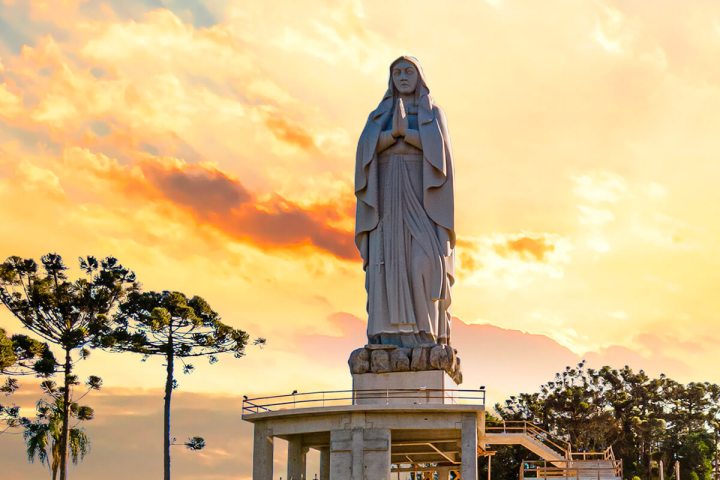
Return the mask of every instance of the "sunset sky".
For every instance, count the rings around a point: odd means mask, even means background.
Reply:
[[[205,297],[227,323],[269,340],[265,349],[251,348],[243,360],[227,358],[213,367],[198,361],[196,374],[179,378],[176,436],[205,435],[209,448],[197,455],[176,450],[176,478],[198,480],[249,479],[249,428],[239,420],[240,395],[350,388],[346,356],[364,342],[365,303],[364,278],[353,240],[354,210],[353,181],[355,146],[365,120],[385,92],[389,62],[405,53],[420,58],[434,99],[447,113],[456,164],[457,281],[453,293],[456,339],[469,389],[488,385],[490,405],[512,393],[534,389],[566,365],[586,358],[592,364],[626,365],[686,381],[720,381],[720,118],[720,3],[715,0],[456,0],[452,1],[270,0],[0,1],[0,256],[35,257],[54,250],[75,266],[78,255],[115,256],[135,271],[145,289],[176,290]],[[88,398],[98,417],[87,426],[94,448],[84,463],[73,469],[73,479],[157,478],[160,471],[162,362],[96,352],[82,366],[82,373],[102,375],[106,389]],[[0,436],[0,468],[12,479],[45,478],[43,467],[26,463],[20,436]],[[0,326],[15,334],[24,332],[6,310],[0,310]],[[14,401],[31,408],[38,395],[29,385]]]

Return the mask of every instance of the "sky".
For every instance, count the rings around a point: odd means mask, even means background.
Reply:
[[[269,340],[265,348],[251,348],[243,359],[226,358],[180,379],[175,415],[178,438],[202,433],[209,448],[197,455],[176,450],[178,479],[249,479],[249,427],[239,420],[239,396],[351,387],[346,355],[364,343],[365,300],[363,272],[353,242],[354,214],[353,177],[356,142],[365,121],[386,90],[389,63],[402,54],[412,54],[422,62],[432,95],[447,115],[456,165],[457,280],[453,293],[456,345],[463,360],[467,389],[487,385],[489,406],[515,392],[532,390],[566,366],[586,358],[591,365],[626,365],[685,381],[720,381],[720,321],[720,175],[718,121],[720,106],[720,4],[713,0],[457,0],[452,2],[331,0],[225,2],[220,0],[0,1],[0,256],[38,257],[53,250],[73,266],[80,255],[114,256],[136,272],[145,290],[176,290],[206,298],[227,323]],[[162,362],[142,363],[134,356],[94,352],[80,372],[103,376],[105,388],[88,398],[98,415],[87,427],[94,445],[91,455],[72,472],[78,480],[125,473],[160,475]],[[25,462],[21,438],[2,436],[0,463],[11,479],[41,478],[44,467]],[[38,396],[29,382],[14,400],[29,409]],[[19,323],[2,309],[0,327],[22,334]]]

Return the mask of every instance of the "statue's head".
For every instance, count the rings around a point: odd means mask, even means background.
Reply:
[[[376,119],[392,111],[394,107],[398,95],[414,95],[418,106],[420,118],[430,121],[433,117],[433,104],[421,65],[415,57],[409,56],[403,56],[398,58],[390,64],[388,84],[388,88],[379,105],[372,113],[372,118]]]
[[[405,58],[401,57],[392,64],[391,69],[391,76],[394,88],[398,93],[406,95],[414,93],[417,86],[419,74],[416,66]]]
[[[401,56],[390,64],[390,89],[394,95],[400,94],[407,95],[415,93],[417,96],[422,90],[425,94],[427,89],[425,84],[423,72],[418,60],[414,57],[410,56]]]

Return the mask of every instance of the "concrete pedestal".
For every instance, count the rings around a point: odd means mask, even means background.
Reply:
[[[484,440],[484,407],[479,405],[414,404],[406,405],[382,405],[373,404],[293,409],[249,414],[242,417],[255,425],[255,439],[253,465],[253,480],[273,480],[273,437],[288,440],[288,479],[306,478],[305,461],[307,450],[312,448],[320,451],[320,480],[390,480],[393,469],[408,472],[421,465],[425,471],[437,471],[441,479],[447,479],[449,470],[460,470],[463,479],[477,480],[477,448]]]
[[[413,371],[403,372],[352,374],[355,403],[359,405],[377,404],[386,405],[439,404],[451,404],[456,402],[452,392],[457,386],[447,373],[441,370],[431,370],[429,371]],[[414,390],[409,392],[403,390]]]

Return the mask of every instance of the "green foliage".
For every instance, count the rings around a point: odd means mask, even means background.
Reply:
[[[6,331],[0,328],[0,375],[7,376],[0,386],[0,393],[7,397],[14,393],[20,386],[18,381],[13,376],[34,374],[41,377],[47,377],[53,374],[56,366],[56,361],[54,356],[46,343],[40,342],[23,335],[15,335],[8,337]],[[19,408],[4,401],[0,404],[0,434],[20,426]]]
[[[678,449],[677,455],[680,460],[680,479],[688,478],[694,480],[710,480],[712,476],[713,440],[708,432],[694,432],[687,435]]]
[[[53,480],[56,478],[60,467],[63,414],[63,400],[61,396],[51,396],[50,401],[43,399],[37,403],[37,417],[32,421],[23,418],[22,424],[24,428],[23,437],[25,441],[28,460],[32,463],[36,459],[50,468]],[[69,433],[69,451],[71,460],[76,464],[83,459],[89,450],[90,440],[82,428],[72,427]],[[90,407],[80,407],[75,404],[71,408],[72,415],[80,422],[88,419],[74,413]]]
[[[47,343],[38,341],[28,336],[19,334],[14,335],[8,339],[4,330],[0,328],[0,358],[0,374],[16,376],[34,374],[41,377],[47,377],[54,374],[57,366],[56,358],[50,349]]]
[[[103,338],[103,346],[112,350],[131,351],[145,355],[155,355],[181,357],[209,356],[211,361],[215,360],[214,356],[221,353],[230,352],[237,358],[243,356],[249,337],[246,332],[231,327],[221,322],[219,316],[203,298],[196,296],[189,299],[181,292],[134,292],[129,295],[127,301],[123,303],[114,319],[114,333]],[[186,364],[186,373],[190,373],[194,367]]]
[[[17,358],[15,354],[14,346],[12,340],[6,335],[6,331],[0,327],[0,372],[5,372],[9,368],[16,364]]]
[[[99,262],[94,257],[80,258],[79,265],[84,276],[74,281],[69,281],[65,273],[67,267],[59,255],[51,253],[41,258],[42,272],[34,260],[10,257],[0,265],[0,300],[21,322],[24,326],[50,343],[59,346],[64,350],[75,350],[91,343],[100,334],[107,333],[108,317],[112,310],[129,292],[137,289],[134,273],[120,265],[116,259],[109,257]]]
[[[58,387],[53,382],[45,383],[46,393],[56,400],[63,399],[56,407],[61,409],[59,416],[60,439],[58,448],[60,476],[61,480],[66,479],[68,453],[74,436],[69,424],[73,416],[82,421],[93,417],[87,409],[71,410],[75,404],[72,391],[79,383],[73,371],[76,361],[88,358],[89,348],[102,342],[101,338],[112,333],[109,320],[118,304],[130,293],[138,289],[134,273],[124,267],[112,256],[99,261],[93,257],[79,258],[81,277],[70,281],[66,273],[68,269],[60,255],[51,253],[41,257],[41,268],[34,260],[12,256],[0,265],[0,301],[26,328],[49,344],[57,346],[64,354],[62,360],[56,360],[47,346],[25,336],[12,336],[15,367],[27,369],[31,367],[35,374],[48,377],[60,372],[63,376],[63,384]],[[0,343],[3,364],[10,360],[7,341]],[[90,389],[98,388],[101,382],[95,376]]]
[[[175,377],[175,360],[180,359],[183,373],[188,374],[195,370],[194,364],[185,362],[187,358],[206,356],[211,364],[217,363],[219,354],[232,353],[235,358],[243,357],[250,336],[242,330],[233,328],[223,323],[218,315],[203,298],[196,296],[189,298],[181,292],[135,292],[131,293],[120,306],[110,325],[111,333],[102,337],[100,345],[112,351],[129,351],[141,354],[145,358],[152,356],[164,356],[166,369],[164,405],[164,429],[163,433],[164,479],[170,480],[170,448],[174,443],[170,435],[170,417],[172,393],[179,385]],[[192,437],[185,445],[192,450],[200,450],[206,445],[202,437]],[[264,339],[257,339],[255,345],[264,345]]]
[[[652,379],[642,370],[635,372],[628,367],[616,369],[607,366],[597,370],[586,368],[584,361],[575,367],[567,367],[534,393],[524,393],[511,397],[504,403],[494,407],[503,420],[527,420],[537,424],[554,435],[567,441],[578,451],[601,451],[612,445],[617,457],[622,458],[626,474],[647,480],[657,476],[656,462],[662,460],[666,470],[665,477],[670,478],[672,464],[679,459],[682,471],[681,478],[688,479],[693,472],[702,480],[709,480],[711,461],[717,449],[716,439],[720,437],[720,387],[713,384],[695,382],[683,385],[663,375]],[[497,478],[516,474],[517,457],[512,458],[510,471],[504,472],[503,462],[498,462]],[[509,454],[509,449],[500,448],[496,458]]]
[[[205,446],[205,440],[201,437],[195,436],[188,439],[184,444],[189,450],[196,451],[202,450]]]

